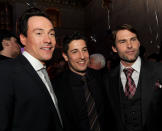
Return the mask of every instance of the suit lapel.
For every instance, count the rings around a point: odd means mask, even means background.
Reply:
[[[141,102],[142,110],[142,118],[143,124],[145,123],[148,109],[149,103],[152,95],[153,89],[152,87],[151,89],[151,85],[153,85],[153,80],[152,80],[153,78],[151,73],[148,72],[151,70],[152,70],[150,66],[149,68],[149,65],[145,63],[144,64],[142,60],[141,68],[139,80],[141,81],[139,82],[141,87],[141,95],[142,101],[141,99],[142,104]]]
[[[16,59],[20,59],[19,60],[29,75],[30,75],[31,79],[33,79],[33,81],[37,86],[34,87],[39,88],[40,91],[41,89],[42,94],[45,95],[46,95],[47,101],[48,102],[50,102],[48,103],[54,107],[54,105],[50,95],[45,85],[37,73],[26,58],[22,55],[21,55]]]
[[[58,114],[55,107],[51,97],[45,85],[37,73],[26,58],[22,55],[21,55],[17,57],[18,60],[25,69],[30,76],[33,81],[36,85],[35,88],[37,88],[41,91],[43,96],[47,96],[43,98],[46,98],[47,99],[47,103],[51,106],[50,110],[51,108],[51,112],[54,112],[55,118],[55,120],[56,118],[58,122],[59,120],[59,124],[61,128],[62,127],[61,123],[59,119]]]
[[[111,78],[109,79],[110,85],[108,86],[111,86],[107,88],[109,88],[109,99],[111,100],[111,104],[112,104],[114,110],[116,110],[115,113],[117,119],[118,117],[120,122],[121,121],[121,117],[120,112],[121,112],[120,109],[120,88],[122,85],[121,86],[120,71],[120,66],[118,66],[114,72],[112,74]]]

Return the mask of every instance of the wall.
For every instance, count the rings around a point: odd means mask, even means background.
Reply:
[[[78,31],[83,32],[85,31],[85,13],[83,8],[72,8],[65,6],[66,7],[60,6],[58,6],[50,5],[46,3],[34,3],[35,6],[39,8],[44,10],[48,8],[53,8],[57,9],[60,13],[60,26],[56,28],[57,37],[58,39],[64,37],[64,35],[71,33],[74,31]],[[16,30],[16,22],[21,15],[24,10],[28,8],[29,8],[26,3],[22,2],[15,2],[13,5],[13,16],[14,14],[13,20],[14,30]]]
[[[161,31],[161,24],[160,24],[162,20],[162,9],[160,8],[162,5],[162,1],[160,0],[123,0],[125,1],[119,0],[112,0],[112,12],[111,21],[112,29],[117,25],[124,24],[122,23],[127,23],[132,25],[139,31],[141,38],[141,43],[146,49],[146,56],[147,56],[154,52],[159,53],[160,49],[161,48],[159,48],[162,36]]]
[[[102,7],[102,1],[100,0],[92,0],[86,8],[85,10],[86,14],[85,18],[86,24],[86,29],[89,36],[93,36],[96,40],[96,42],[92,42],[93,45],[90,46],[93,47],[93,50],[90,52],[94,53],[96,52],[104,54],[105,56],[109,55],[109,42],[108,44],[105,40],[107,36],[108,24],[108,18],[107,9],[106,9]]]

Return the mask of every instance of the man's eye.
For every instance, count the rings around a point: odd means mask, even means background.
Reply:
[[[83,49],[84,52],[88,51],[88,49]]]
[[[77,53],[77,51],[72,51],[73,54]]]
[[[52,36],[55,36],[55,34],[53,33],[49,34]]]
[[[120,41],[120,43],[125,43],[125,41]]]
[[[41,35],[43,33],[38,33],[40,32],[36,33],[37,35]]]
[[[138,39],[136,38],[132,38],[132,41],[136,41]]]

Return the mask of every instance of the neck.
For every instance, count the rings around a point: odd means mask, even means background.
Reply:
[[[1,55],[11,58],[14,58],[11,54],[3,50],[0,52]]]

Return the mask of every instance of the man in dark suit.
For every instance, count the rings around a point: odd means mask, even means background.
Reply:
[[[105,112],[106,108],[104,102],[105,102],[103,88],[101,81],[101,77],[99,72],[91,69],[87,69],[88,64],[89,60],[89,55],[86,42],[86,38],[82,35],[77,32],[64,38],[63,43],[63,56],[68,65],[68,70],[61,74],[61,75],[54,79],[54,83],[56,87],[55,91],[58,98],[61,102],[61,107],[64,108],[66,116],[67,117],[69,121],[69,125],[67,126],[71,127],[71,131],[101,131],[106,130],[105,125],[103,124],[107,124],[105,120],[106,114]],[[88,99],[85,93],[86,89],[90,91],[89,97]],[[92,112],[95,112],[95,118],[93,120],[93,116],[94,114]],[[91,100],[87,100],[90,98],[93,99],[93,103]],[[90,111],[89,113],[89,108],[91,108],[91,113]],[[92,106],[93,104],[93,108],[92,110]]]
[[[61,112],[58,108],[58,101],[48,81],[48,76],[43,72],[45,67],[45,61],[51,59],[56,43],[55,37],[55,33],[53,25],[49,18],[40,10],[36,8],[31,8],[23,13],[20,19],[19,23],[20,35],[20,40],[24,46],[24,50],[23,55],[18,56],[17,58],[1,62],[0,67],[0,131],[63,131],[63,122],[61,118]]]
[[[118,131],[161,131],[162,129],[161,123],[162,113],[162,103],[161,105],[162,97],[162,87],[161,83],[162,79],[162,65],[155,63],[147,62],[143,60],[139,57],[139,50],[140,44],[139,37],[136,30],[130,25],[125,24],[118,27],[113,32],[114,45],[112,47],[113,51],[119,54],[120,60],[120,65],[110,72],[105,78],[105,82],[107,91],[107,95],[111,105],[114,115],[118,129]]]

